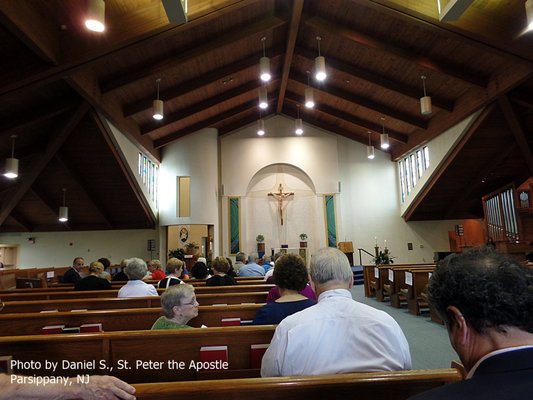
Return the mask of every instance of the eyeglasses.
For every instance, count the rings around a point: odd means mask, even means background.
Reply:
[[[187,303],[182,304],[182,306],[189,305],[196,306],[200,305],[199,304],[196,299],[195,297],[192,301],[193,302]]]

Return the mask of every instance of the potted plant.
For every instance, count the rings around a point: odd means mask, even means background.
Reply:
[[[307,247],[307,239],[308,237],[306,233],[301,233],[299,236],[301,241],[300,242],[300,247],[302,248]]]
[[[183,249],[181,248],[177,248],[175,249],[169,250],[168,257],[171,258],[177,258],[181,260],[185,259],[184,258],[185,253]]]
[[[198,252],[199,248],[199,244],[195,242],[191,241],[192,242],[188,242],[185,244],[186,254],[193,255],[194,255]]]
[[[263,253],[264,255],[265,249],[265,245],[264,241],[265,239],[263,235],[261,234],[259,234],[256,236],[257,248],[258,253]]]
[[[389,250],[386,246],[383,250],[379,250],[377,254],[374,258],[374,261],[376,265],[385,265],[394,263],[393,259],[395,258],[390,254]]]

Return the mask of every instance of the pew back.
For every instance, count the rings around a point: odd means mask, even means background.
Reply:
[[[462,377],[459,371],[453,368],[446,369],[401,371],[389,372],[368,372],[315,376],[238,379],[184,382],[140,384],[135,385],[137,399],[146,400],[150,399],[167,400],[179,398],[190,400],[248,400],[252,398],[256,400],[296,399],[315,400],[344,400],[348,399],[367,400],[404,400],[412,395],[450,383],[460,381]]]

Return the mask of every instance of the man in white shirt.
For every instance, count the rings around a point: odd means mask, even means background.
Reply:
[[[318,304],[285,318],[277,327],[270,345],[263,357],[261,371],[262,376],[314,375],[352,372],[402,370],[411,368],[411,360],[408,343],[401,329],[394,319],[384,312],[354,301],[349,290],[353,285],[353,275],[347,258],[340,250],[333,248],[322,248],[312,256],[310,268],[310,280],[318,298]]]

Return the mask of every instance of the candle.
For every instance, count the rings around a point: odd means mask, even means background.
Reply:
[[[387,248],[387,240],[384,240],[384,247]]]
[[[374,237],[375,241],[375,245],[377,248],[377,236]]]

